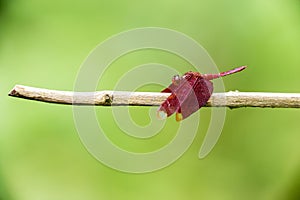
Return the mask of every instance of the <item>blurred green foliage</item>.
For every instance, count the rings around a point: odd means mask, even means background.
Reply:
[[[299,66],[300,60],[300,6],[298,0],[210,1],[156,0],[150,1],[76,1],[0,0],[0,7],[0,130],[0,199],[33,200],[121,199],[208,199],[212,200],[253,199],[299,199],[300,182],[299,178],[300,170],[299,125],[300,111],[296,109],[265,109],[245,108],[228,110],[221,138],[209,156],[202,160],[197,157],[209,119],[204,118],[209,115],[209,108],[201,109],[203,123],[194,142],[187,152],[175,164],[156,172],[138,175],[122,173],[102,165],[89,154],[81,143],[76,131],[70,106],[53,105],[10,98],[6,95],[15,84],[19,84],[71,91],[80,65],[92,49],[98,44],[114,34],[137,27],[155,26],[173,29],[189,35],[205,47],[221,70],[227,70],[230,66],[249,65],[248,69],[241,74],[224,79],[226,90],[284,92],[300,92]],[[121,66],[133,67],[139,64],[151,61],[163,62],[183,72],[190,69],[184,63],[173,56],[161,54],[152,57],[146,52],[122,58],[108,74],[109,78],[98,86],[102,89],[109,89],[122,74]],[[131,144],[132,150],[152,150],[167,143],[174,134],[169,132],[165,132],[149,144],[145,141],[136,144],[120,134],[109,136],[117,143],[125,147]],[[148,117],[141,121],[149,108],[131,109],[131,116],[141,125],[147,123]],[[104,119],[109,129],[118,130],[111,119]],[[110,113],[110,108],[97,108],[97,114]],[[173,117],[169,122],[176,125]],[[151,90],[162,89],[151,86]]]

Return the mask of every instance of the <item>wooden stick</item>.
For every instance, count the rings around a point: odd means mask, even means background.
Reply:
[[[130,105],[137,106],[159,106],[171,93],[147,92],[137,92],[115,91],[78,92],[51,90],[19,85],[17,85],[10,91],[9,96],[51,103],[63,104],[84,105],[111,106],[126,106]],[[219,93],[214,93],[206,105],[208,107],[214,106],[215,107],[228,107],[232,108],[247,107],[261,107],[284,108],[300,108],[300,93],[277,93],[255,92],[247,92],[229,91],[231,92]]]

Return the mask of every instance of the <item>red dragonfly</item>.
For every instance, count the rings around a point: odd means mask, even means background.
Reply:
[[[192,114],[205,105],[211,96],[213,91],[213,84],[211,80],[229,75],[244,70],[247,66],[242,66],[225,72],[223,72],[216,74],[201,74],[198,72],[192,72],[192,71],[185,73],[181,78],[179,75],[175,75],[172,79],[172,82],[167,89],[166,87],[162,92],[167,93],[171,93],[171,95],[162,103],[157,112],[158,119],[164,119],[170,116],[176,112],[176,121],[180,121],[186,118]]]

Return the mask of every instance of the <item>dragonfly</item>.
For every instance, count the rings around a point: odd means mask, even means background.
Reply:
[[[213,92],[213,85],[212,80],[239,72],[245,69],[247,66],[243,66],[236,68],[223,72],[215,74],[202,74],[198,72],[194,72],[190,71],[185,73],[183,76],[175,75],[172,79],[172,83],[168,87],[160,92],[167,93],[172,93],[167,98],[160,106],[157,111],[157,117],[160,119],[165,119],[170,116],[176,112],[176,121],[180,121],[185,119],[205,105],[211,96]]]

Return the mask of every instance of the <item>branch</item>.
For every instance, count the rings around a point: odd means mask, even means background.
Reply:
[[[129,105],[140,106],[159,106],[171,93],[141,92],[103,91],[91,92],[79,92],[65,91],[51,90],[18,85],[16,85],[9,94],[10,96],[51,103],[63,104],[84,105],[111,106]],[[246,92],[230,91],[232,92],[218,93],[214,93],[206,105],[208,107],[228,107],[232,108],[247,107],[262,107],[285,108],[300,108],[300,93],[276,93],[254,92]]]

